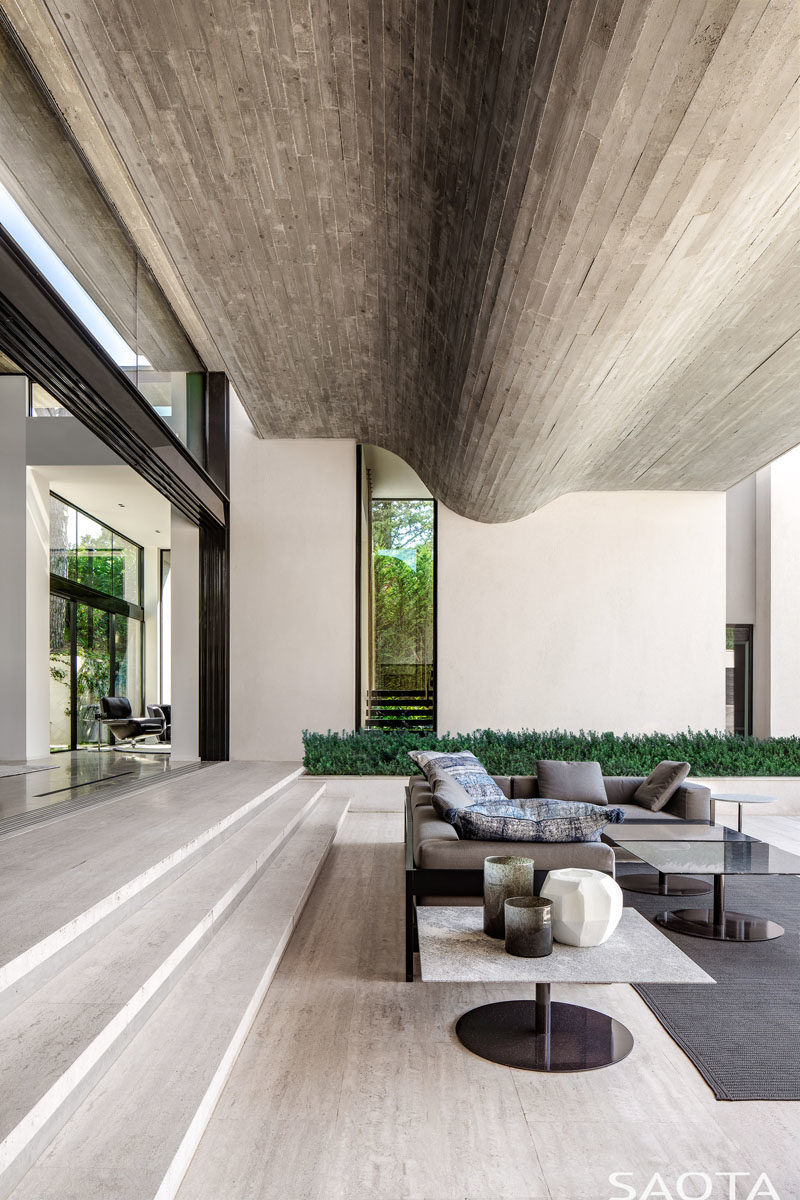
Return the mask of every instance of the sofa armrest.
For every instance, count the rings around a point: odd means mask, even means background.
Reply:
[[[692,783],[684,783],[677,790],[664,807],[664,811],[686,820],[693,820],[710,821],[711,817],[710,789],[706,786]]]

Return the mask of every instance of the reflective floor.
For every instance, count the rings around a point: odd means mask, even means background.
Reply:
[[[57,753],[29,764],[50,768],[19,775],[0,777],[0,821],[28,812],[88,797],[94,792],[109,793],[121,784],[130,784],[142,779],[156,779],[180,764],[172,763],[169,755],[138,752],[108,750],[98,754],[96,750],[82,750]]]

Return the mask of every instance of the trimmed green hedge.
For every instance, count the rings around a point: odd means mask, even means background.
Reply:
[[[471,750],[493,775],[523,775],[535,773],[536,759],[597,760],[606,775],[646,775],[664,758],[691,762],[693,776],[800,776],[800,737],[786,737],[761,740],[719,733],[689,731],[675,735],[655,734],[636,735],[588,732],[569,733],[556,730],[547,732],[478,730],[470,734],[448,734],[440,736],[413,730],[368,730],[356,732],[303,733],[305,768],[312,775],[408,775],[417,771],[407,754],[410,749]]]

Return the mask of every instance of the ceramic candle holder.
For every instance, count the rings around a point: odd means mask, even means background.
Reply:
[[[546,898],[531,896],[519,896],[506,899],[504,907],[505,913],[505,948],[508,953],[520,957],[528,958],[543,957],[551,954],[553,946],[552,921],[552,902]]]
[[[526,896],[533,896],[534,888],[534,859],[517,856],[491,856],[484,859],[484,895],[483,924],[485,933],[492,937],[503,938],[505,934],[505,915],[504,904],[509,897]]]

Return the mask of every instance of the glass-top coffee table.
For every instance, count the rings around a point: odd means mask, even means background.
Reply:
[[[746,836],[728,828],[703,821],[634,820],[625,820],[622,825],[606,828],[605,833],[608,841],[616,845],[621,844],[620,839],[630,842],[637,841],[721,841],[746,840]],[[658,871],[656,875],[637,872],[621,876],[618,881],[623,890],[631,892],[666,896],[692,896],[711,893],[713,887],[705,880]]]
[[[662,913],[654,919],[666,929],[698,937],[731,941],[763,941],[781,936],[785,931],[779,924],[763,918],[725,909],[725,876],[730,875],[800,875],[800,856],[758,840],[729,830],[733,837],[695,839],[694,834],[670,841],[629,837],[621,829],[614,836],[614,844],[630,851],[662,874],[713,875],[713,909],[692,908]],[[725,827],[710,827],[719,830]]]
[[[471,1052],[497,1063],[531,1071],[566,1072],[596,1069],[621,1061],[633,1049],[633,1038],[627,1027],[604,1013],[583,1006],[551,1001],[551,983],[712,983],[716,981],[634,909],[625,907],[619,926],[609,940],[599,947],[579,948],[555,943],[552,954],[541,958],[520,958],[507,954],[502,940],[490,938],[483,932],[481,907],[418,906],[417,912],[421,979],[426,982],[524,982],[535,986],[535,998],[485,1004],[462,1015],[455,1026],[458,1038]]]

